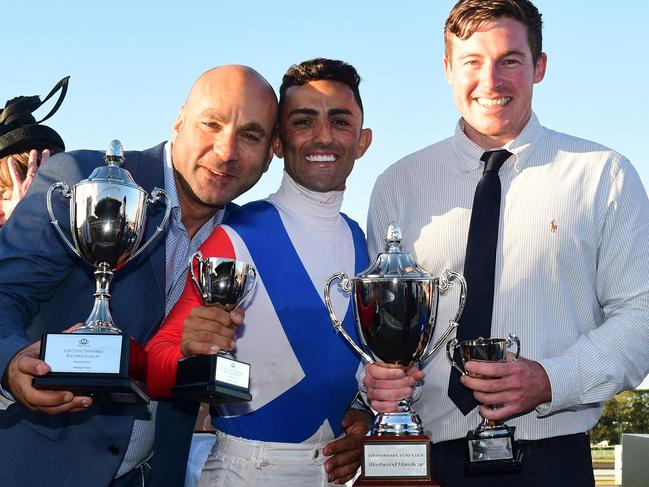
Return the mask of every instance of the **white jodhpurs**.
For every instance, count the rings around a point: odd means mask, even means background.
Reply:
[[[216,441],[202,471],[198,487],[258,487],[262,486],[293,487],[328,487],[327,476],[323,466],[326,459],[322,453],[322,449],[329,442],[307,443],[280,443],[252,441],[216,432]]]

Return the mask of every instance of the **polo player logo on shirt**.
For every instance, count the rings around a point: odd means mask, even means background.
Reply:
[[[555,220],[553,219],[550,223],[550,229],[551,233],[555,234],[558,230],[558,226]]]

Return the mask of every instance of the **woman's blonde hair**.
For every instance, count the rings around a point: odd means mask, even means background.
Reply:
[[[11,189],[13,186],[13,182],[9,171],[8,162],[8,158],[11,157],[16,161],[18,171],[23,181],[26,177],[29,158],[29,152],[24,152],[0,158],[0,189]]]

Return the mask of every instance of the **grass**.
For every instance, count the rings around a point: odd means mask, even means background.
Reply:
[[[615,464],[614,451],[614,447],[591,447],[591,455],[594,469],[614,469]]]

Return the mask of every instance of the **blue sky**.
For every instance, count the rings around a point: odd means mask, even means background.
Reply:
[[[48,123],[61,133],[69,149],[90,148],[104,150],[110,140],[118,137],[127,149],[145,149],[167,138],[176,115],[194,79],[207,68],[226,63],[249,64],[262,73],[276,89],[288,65],[317,56],[340,58],[355,65],[364,80],[361,87],[366,113],[366,125],[374,130],[374,141],[365,157],[359,160],[349,181],[343,209],[364,227],[370,192],[376,177],[392,163],[407,154],[451,134],[458,116],[442,71],[442,27],[453,0],[405,1],[401,2],[334,0],[322,2],[288,0],[279,2],[188,1],[181,3],[136,1],[90,2],[61,1],[5,2],[2,8],[3,74],[0,84],[0,102],[20,94],[46,94],[60,77],[72,75],[66,103]],[[648,68],[646,31],[649,18],[649,2],[638,0],[615,2],[603,0],[538,0],[536,4],[544,15],[544,49],[550,58],[545,80],[535,88],[534,108],[543,125],[605,144],[627,156],[637,168],[646,187],[649,183],[649,163],[640,150],[649,128]],[[264,198],[279,185],[283,162],[276,158],[258,185],[237,201]]]

